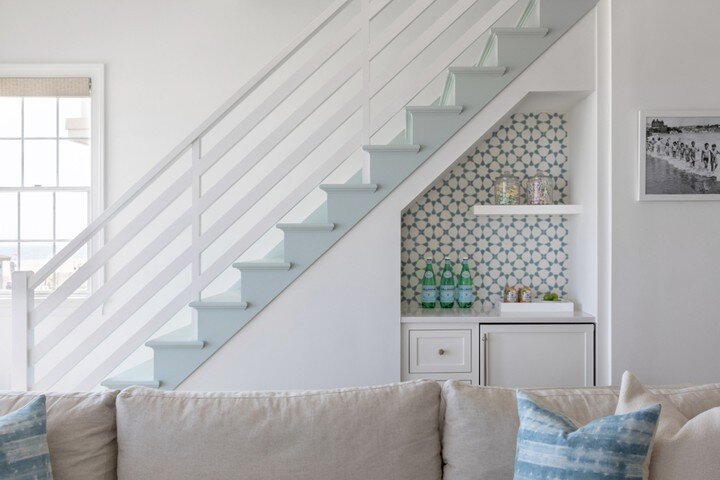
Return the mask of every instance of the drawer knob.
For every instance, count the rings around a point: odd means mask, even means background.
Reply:
[[[442,356],[445,355],[446,351],[442,348],[438,350],[438,355]]]

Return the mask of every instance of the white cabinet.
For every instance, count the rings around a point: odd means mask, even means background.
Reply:
[[[570,316],[546,315],[536,318],[485,316],[472,316],[472,312],[458,312],[467,316],[449,316],[455,312],[430,311],[402,318],[401,380],[430,379],[442,381],[453,379],[471,384],[514,388],[594,386],[594,330],[593,317],[585,314],[574,314]]]
[[[568,324],[536,325],[480,325],[480,350],[481,362],[480,381],[481,385],[518,388],[590,386],[594,385],[594,326],[589,324]]]

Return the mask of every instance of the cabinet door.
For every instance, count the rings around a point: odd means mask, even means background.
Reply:
[[[516,388],[594,386],[594,325],[576,324],[554,324],[552,325],[481,325],[480,330],[481,365],[480,372],[482,385]]]

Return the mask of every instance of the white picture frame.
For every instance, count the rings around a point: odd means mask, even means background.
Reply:
[[[687,111],[641,110],[638,116],[638,173],[637,196],[638,201],[715,201],[720,200],[720,157],[720,111]],[[711,170],[710,161],[706,167],[703,151],[705,142],[717,144],[718,155],[715,162],[715,170]],[[695,163],[690,162],[693,157],[691,142],[696,141],[695,147],[701,149],[694,155]],[[681,151],[679,145],[687,141],[689,146]],[[652,152],[648,153],[648,148],[652,148]],[[649,147],[654,140],[654,145]],[[648,141],[651,136],[653,140]],[[715,129],[711,127],[717,125]]]

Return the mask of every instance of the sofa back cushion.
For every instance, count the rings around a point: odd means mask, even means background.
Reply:
[[[513,478],[517,432],[519,427],[515,389],[470,386],[450,380],[443,388],[443,400],[445,404],[443,434],[444,480],[472,479],[501,480]],[[594,419],[615,414],[619,389],[606,387],[595,388],[527,389],[543,407],[564,415],[581,427]],[[682,412],[690,418],[710,408],[720,405],[720,385],[706,385],[691,387],[672,387],[650,388],[653,392],[670,397]]]
[[[54,480],[116,480],[116,463],[117,457],[115,401],[118,392],[111,391],[92,393],[45,393],[47,417],[47,439]],[[0,392],[0,416],[17,410],[39,397],[37,392]]]
[[[207,478],[211,479],[280,480],[286,479],[439,480],[442,474],[439,427],[440,387],[433,381],[421,381],[387,386],[290,393],[215,393],[165,392],[140,388],[125,389],[118,397],[118,475],[121,480]]]

